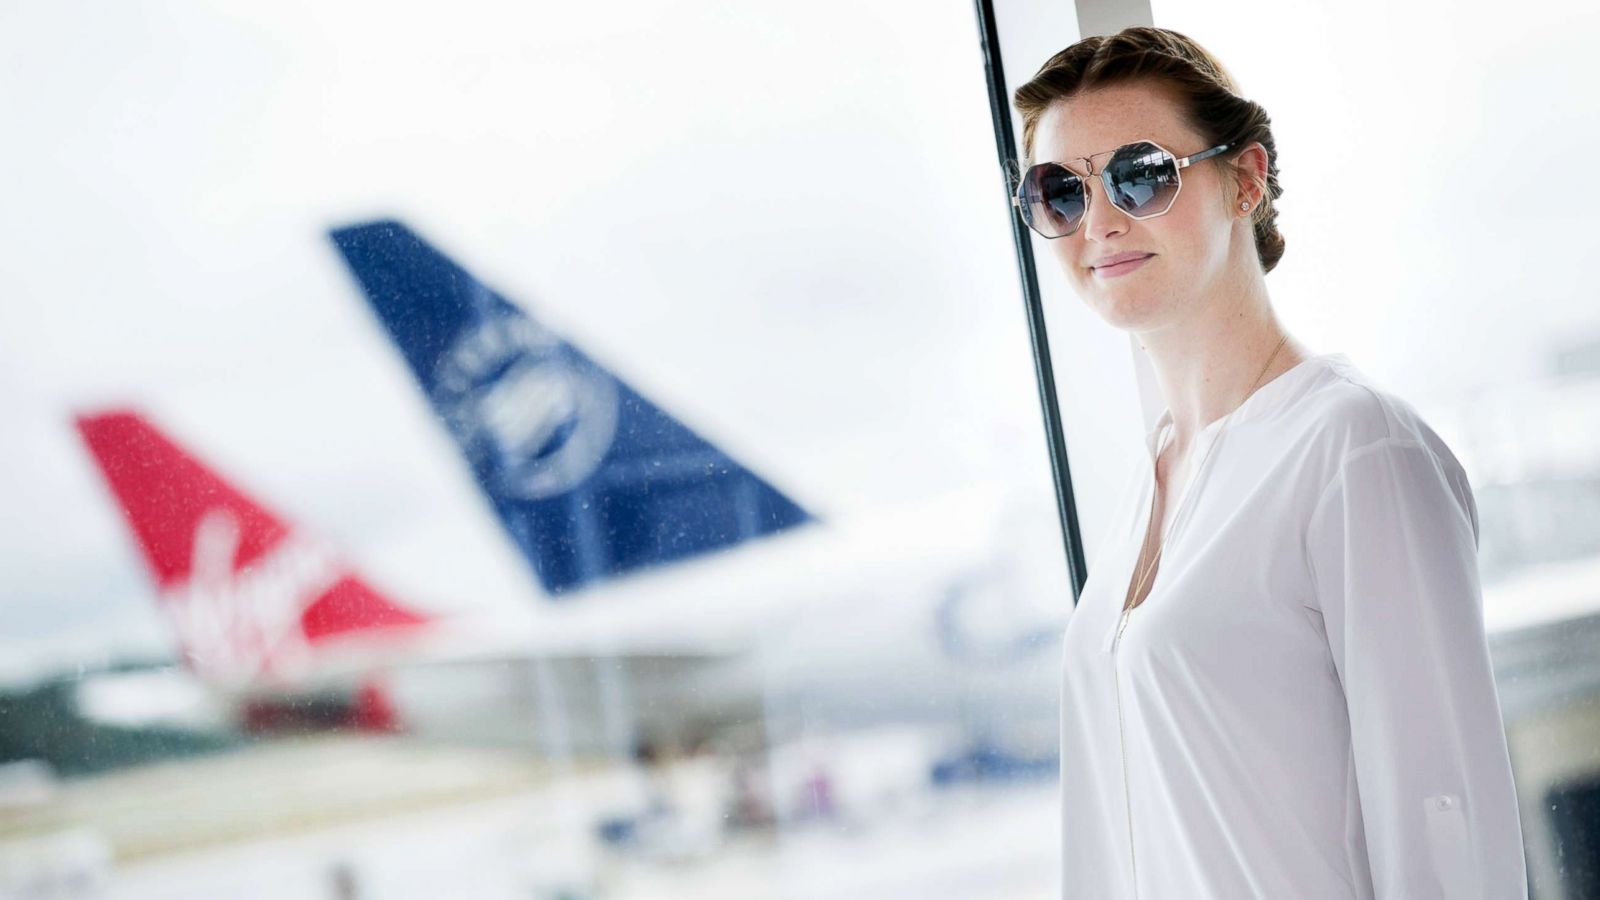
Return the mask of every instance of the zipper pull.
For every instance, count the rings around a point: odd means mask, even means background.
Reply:
[[[1114,626],[1110,631],[1103,645],[1103,650],[1109,654],[1114,654],[1118,648],[1120,639],[1129,610],[1125,609],[1119,616]]]

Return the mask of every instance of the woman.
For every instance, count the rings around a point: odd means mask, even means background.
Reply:
[[[1494,899],[1527,897],[1517,801],[1483,627],[1477,565],[1478,515],[1470,485],[1454,454],[1408,402],[1376,386],[1341,353],[1309,354],[1276,320],[1264,280],[1285,252],[1271,203],[1281,193],[1270,121],[1205,50],[1173,30],[1139,27],[1078,42],[1052,57],[1014,96],[1024,122],[1024,157],[1015,200],[1026,222],[1045,238],[1079,296],[1112,326],[1134,333],[1148,354],[1168,408],[1145,437],[1146,450],[1065,632],[1062,717],[1064,898]]]

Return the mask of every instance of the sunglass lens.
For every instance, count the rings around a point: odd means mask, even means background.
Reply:
[[[1085,208],[1085,194],[1082,181],[1070,171],[1058,165],[1047,163],[1031,167],[1025,175],[1019,189],[1020,207],[1025,222],[1043,236],[1050,238],[1066,235],[1076,229],[1083,216]]]
[[[1139,142],[1120,149],[1107,164],[1106,169],[1110,176],[1113,186],[1111,199],[1114,204],[1136,217],[1145,217],[1165,212],[1171,205],[1178,191],[1179,179],[1174,156],[1149,142]]]

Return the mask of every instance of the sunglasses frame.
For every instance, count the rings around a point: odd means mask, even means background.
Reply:
[[[1111,201],[1112,206],[1131,218],[1140,221],[1164,215],[1174,206],[1183,184],[1180,170],[1224,152],[1231,146],[1225,143],[1181,158],[1154,140],[1143,139],[1128,142],[1112,150],[1105,151],[1086,157],[1037,163],[1024,172],[1012,194],[1011,203],[1031,231],[1048,240],[1069,236],[1077,231],[1087,217],[1093,193],[1087,189],[1087,180],[1098,175],[1109,199],[1116,190],[1104,168],[1098,173],[1094,172],[1092,162],[1093,158],[1109,154],[1113,155],[1129,147],[1145,144],[1155,147],[1174,161],[1177,186],[1167,206],[1159,212],[1136,216]],[[1049,236],[1043,234],[1023,216],[1022,190],[1034,170],[1045,165],[1059,166],[1078,178],[1085,186],[1084,209],[1076,224],[1069,230],[1059,235]],[[1082,161],[1088,173],[1088,178],[1066,167],[1065,163]]]

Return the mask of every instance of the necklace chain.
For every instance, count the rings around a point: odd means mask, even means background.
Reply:
[[[1157,565],[1166,543],[1166,535],[1163,534],[1154,556],[1146,566],[1131,596],[1126,600],[1116,637],[1118,642],[1129,621],[1128,615],[1137,604],[1136,602],[1147,578]],[[1226,429],[1227,422],[1240,406],[1255,392],[1266,372],[1288,338],[1286,333],[1268,358],[1251,389],[1240,403],[1224,417],[1224,422],[1218,434],[1220,440],[1221,431]],[[1196,469],[1195,477],[1197,478],[1218,441],[1213,439]],[[1144,538],[1148,541],[1149,527]]]

